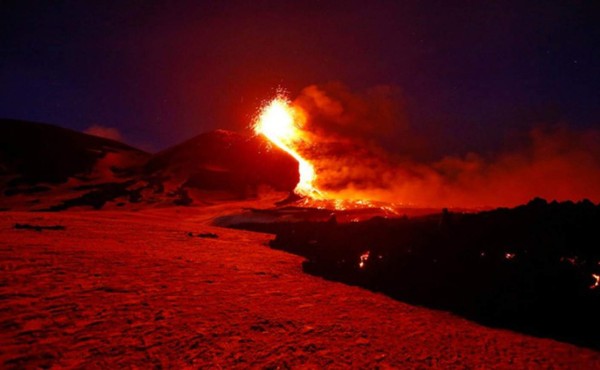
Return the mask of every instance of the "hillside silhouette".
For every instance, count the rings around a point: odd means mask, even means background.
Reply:
[[[106,206],[125,207],[132,205],[139,207],[164,204],[187,205],[197,202],[206,202],[218,195],[220,199],[238,199],[255,197],[263,186],[274,191],[291,192],[298,181],[298,163],[284,152],[267,144],[262,138],[221,130],[201,134],[191,139],[155,154],[151,154],[120,142],[70,130],[48,124],[6,119],[0,121],[0,210],[46,210],[55,211],[78,207],[101,209]]]

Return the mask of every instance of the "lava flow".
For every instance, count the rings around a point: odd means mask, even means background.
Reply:
[[[396,214],[395,205],[387,203],[377,203],[364,199],[353,199],[341,198],[336,194],[320,189],[317,184],[317,173],[313,164],[300,153],[309,149],[311,145],[311,135],[304,127],[307,118],[304,112],[299,108],[293,106],[283,96],[278,96],[263,107],[253,127],[255,133],[266,137],[269,141],[289,154],[298,161],[300,178],[294,192],[304,198],[301,203],[303,206],[324,209],[332,209],[341,210],[356,209],[377,208],[384,214]]]
[[[254,126],[255,133],[264,135],[271,142],[289,154],[299,162],[300,179],[294,191],[299,195],[309,197],[313,199],[320,199],[322,193],[315,185],[316,173],[313,165],[299,154],[298,148],[306,144],[306,140],[305,133],[301,130],[305,117],[301,111],[293,107],[282,97],[277,97],[262,109],[260,114]]]

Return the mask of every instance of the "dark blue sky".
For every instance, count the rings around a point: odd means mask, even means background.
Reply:
[[[42,121],[82,130],[94,124],[118,128],[129,143],[159,150],[212,128],[244,129],[263,99],[268,98],[278,86],[286,87],[293,96],[307,85],[339,81],[358,91],[379,84],[397,85],[404,93],[412,126],[446,139],[439,143],[449,151],[498,147],[506,136],[539,124],[565,123],[579,129],[600,125],[600,10],[595,1],[421,1],[402,2],[382,1],[242,2],[212,1],[51,1],[0,0],[0,117]]]

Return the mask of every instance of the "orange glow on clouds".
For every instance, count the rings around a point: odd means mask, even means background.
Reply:
[[[281,94],[265,104],[253,124],[254,132],[289,154],[298,161],[300,180],[294,191],[303,197],[302,206],[331,209],[380,208],[391,214],[396,214],[406,207],[453,207],[475,209],[523,204],[536,197],[559,201],[589,199],[595,203],[600,201],[600,130],[573,131],[568,129],[541,126],[530,131],[525,142],[508,149],[482,155],[472,152],[419,158],[419,153],[435,148],[427,136],[413,132],[406,117],[404,105],[395,97],[393,89],[380,88],[362,93],[354,93],[342,85],[308,86],[292,101]],[[397,151],[388,152],[382,145],[391,137],[398,140]]]

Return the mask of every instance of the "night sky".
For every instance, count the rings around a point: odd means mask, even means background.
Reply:
[[[430,131],[448,139],[440,143],[448,151],[497,147],[514,132],[539,125],[561,123],[578,130],[600,125],[600,8],[591,1],[436,2],[316,1],[239,2],[223,1],[48,1],[4,0],[0,2],[0,117],[46,122],[80,130],[96,125],[118,129],[125,141],[149,150],[159,150],[213,128],[245,130],[263,100],[272,96],[278,86],[288,89],[292,98],[308,85],[339,81],[358,92],[380,84],[397,86],[405,97],[410,124],[417,130]]]

